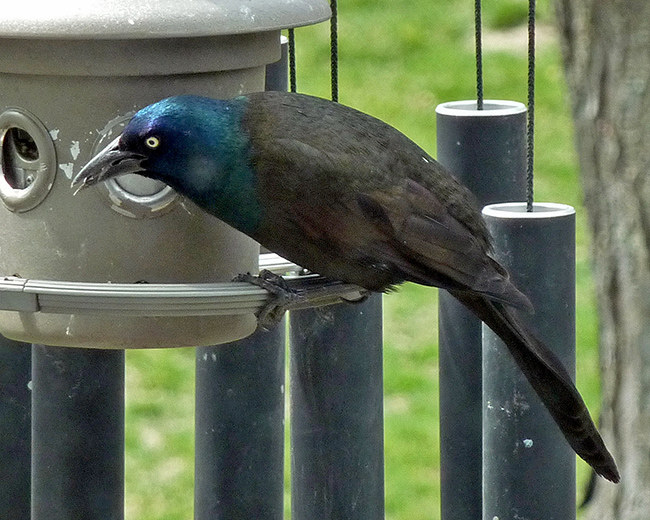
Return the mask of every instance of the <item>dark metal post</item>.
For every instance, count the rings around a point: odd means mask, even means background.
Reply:
[[[269,332],[259,331],[245,339],[225,345],[197,348],[196,373],[195,520],[255,518],[261,520],[281,520],[283,515],[284,423],[285,348],[285,322],[283,321]]]
[[[291,355],[290,374],[291,420],[292,516],[293,520],[384,520],[383,417],[382,342],[382,295],[372,295],[364,303],[338,305],[292,312],[290,318]]]
[[[440,291],[439,298],[440,443],[441,457],[441,516],[443,520],[476,520],[481,514],[482,479],[481,458],[482,441],[481,426],[482,387],[481,382],[481,322],[445,291]],[[526,111],[524,105],[515,102],[485,100],[483,110],[476,110],[476,101],[464,101],[441,104],[437,108],[437,139],[438,161],[473,192],[481,206],[496,202],[525,200],[526,190]]]
[[[265,91],[286,91],[288,87],[288,40],[285,36],[281,36],[281,58],[277,61],[266,66]]]
[[[269,331],[257,331],[247,338],[225,345],[197,348],[196,357],[195,491],[195,520],[253,518],[263,520],[279,520],[283,519],[284,478],[285,345],[286,341],[286,320]],[[266,66],[265,90],[287,90],[287,43],[283,40],[280,60]]]
[[[0,518],[22,520],[30,518],[31,438],[31,345],[16,342],[0,336],[0,462],[0,514]]]
[[[553,520],[575,520],[575,455],[561,433],[498,337],[485,326],[484,331],[484,369],[483,374],[484,412],[484,520],[516,518],[535,518]],[[510,272],[515,283],[529,297],[535,308],[535,313],[526,317],[541,338],[557,355],[571,374],[575,372],[575,212],[572,207],[558,204],[534,204],[534,212],[526,213],[526,203],[488,206],[484,211],[487,223],[494,237],[496,256]]]
[[[34,345],[32,355],[32,520],[67,520],[81,517],[85,520],[120,520],[124,518],[124,351],[70,348]]]

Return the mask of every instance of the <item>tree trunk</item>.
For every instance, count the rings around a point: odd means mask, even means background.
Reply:
[[[646,520],[650,513],[650,0],[556,0],[566,73],[570,90],[586,205],[593,234],[593,259],[597,292],[599,301],[602,392],[601,431],[621,470],[622,482],[616,486],[599,479],[586,518],[602,520]]]

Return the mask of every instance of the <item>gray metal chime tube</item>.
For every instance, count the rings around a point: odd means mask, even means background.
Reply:
[[[481,369],[481,321],[444,290],[439,292],[439,325],[441,514],[442,520],[476,520],[481,514],[482,478],[481,461],[482,439],[481,427],[482,403]],[[438,161],[474,193],[480,206],[496,202],[524,200],[526,193],[526,108],[520,103],[509,101],[495,101],[485,100],[483,110],[476,110],[476,101],[450,102],[437,107],[437,137]]]
[[[576,517],[575,455],[501,341],[491,330],[484,326],[483,361],[483,402],[484,520],[522,518],[536,518],[548,520],[570,520]],[[536,312],[525,317],[542,341],[552,349],[572,375],[575,371],[575,212],[571,206],[537,202],[532,213],[526,212],[526,203],[490,205],[483,211],[494,240],[496,257],[510,272],[515,283],[530,299]]]
[[[15,342],[0,335],[0,461],[0,483],[0,518],[13,519],[26,519],[30,517],[31,441],[31,349],[29,344]]]
[[[85,520],[122,520],[124,516],[124,351],[57,347],[34,345],[32,353],[32,520],[67,520],[81,517]]]
[[[268,332],[259,331],[244,339],[225,345],[197,348],[196,365],[195,520],[255,518],[261,520],[281,520],[283,516],[283,501],[285,373],[285,320]]]
[[[333,305],[328,307],[291,312],[290,320],[291,356],[290,366],[292,519],[297,520],[327,519],[332,520],[384,520],[382,321],[382,295],[372,295],[362,303]]]
[[[195,481],[195,520],[255,518],[261,520],[279,520],[283,519],[284,475],[285,351],[286,323],[284,319],[269,331],[257,331],[247,338],[225,345],[197,348],[196,357]],[[287,42],[283,40],[281,60],[266,66],[265,90],[287,90]]]
[[[284,36],[281,36],[281,56],[279,60],[266,66],[265,89],[267,91],[287,91],[288,87],[288,38]]]

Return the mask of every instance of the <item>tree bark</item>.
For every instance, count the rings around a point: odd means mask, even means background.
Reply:
[[[616,486],[599,479],[585,519],[593,520],[646,520],[650,512],[650,337],[650,0],[555,0],[566,72],[570,92],[586,207],[593,236],[593,265],[599,302],[602,391],[601,431],[621,470],[622,482]]]

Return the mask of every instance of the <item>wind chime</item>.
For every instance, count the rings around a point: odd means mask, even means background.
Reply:
[[[575,456],[499,338],[448,294],[441,290],[439,312],[440,322],[441,509],[443,519],[508,518],[575,518]],[[535,0],[530,0],[528,15],[528,107],[513,101],[484,100],[483,83],[481,1],[475,0],[477,100],[443,103],[437,108],[438,136],[438,160],[471,189],[484,207],[483,214],[493,238],[496,259],[508,269],[518,287],[529,297],[536,311],[528,320],[544,342],[552,348],[570,373],[575,373],[575,209],[563,204],[534,202],[533,191],[535,81]]]

